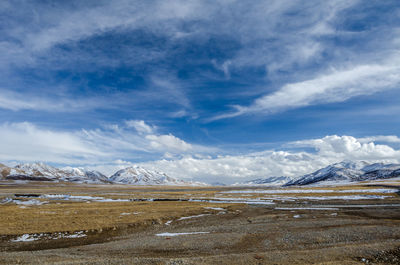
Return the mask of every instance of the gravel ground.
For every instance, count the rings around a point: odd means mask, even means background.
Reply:
[[[259,206],[245,205],[239,210],[231,210],[222,215],[217,213],[179,221],[175,221],[168,225],[156,223],[149,226],[97,231],[84,238],[71,238],[59,240],[43,240],[28,242],[11,242],[5,237],[0,242],[0,263],[5,264],[400,264],[400,210],[398,206],[358,208],[339,208],[339,210],[310,210],[306,209],[286,210],[277,210],[276,207],[299,207],[299,204],[282,203],[278,205],[265,205]],[[195,232],[209,232],[201,234],[191,234],[171,236],[155,236],[160,233],[193,233]],[[369,200],[367,204],[384,203],[384,201],[373,201]],[[324,201],[325,205],[340,203]],[[363,203],[351,201],[351,204]]]

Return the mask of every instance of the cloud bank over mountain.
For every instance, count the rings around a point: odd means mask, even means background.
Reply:
[[[219,149],[215,147],[191,144],[171,134],[158,132],[160,129],[141,120],[130,120],[120,125],[111,125],[91,130],[67,131],[54,131],[36,126],[30,123],[19,123],[3,124],[0,128],[0,160],[5,161],[44,161],[56,164],[73,164],[90,167],[107,173],[138,163],[146,168],[165,172],[169,175],[180,178],[208,181],[218,180],[230,183],[235,181],[274,176],[296,176],[306,174],[333,163],[345,160],[375,162],[400,163],[399,137],[395,136],[376,136],[357,138],[350,136],[342,136],[332,135],[317,139],[309,139],[285,143],[273,149],[254,152],[242,153]],[[144,161],[134,162],[143,158]]]

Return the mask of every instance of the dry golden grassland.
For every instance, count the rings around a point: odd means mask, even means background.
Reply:
[[[144,224],[161,223],[184,216],[189,216],[212,211],[203,208],[206,207],[234,207],[231,205],[216,205],[194,202],[106,202],[108,203],[98,202],[87,203],[81,202],[62,202],[60,203],[53,203],[22,208],[16,205],[5,205],[1,206],[0,224],[0,234],[5,235],[12,235],[29,233],[33,233],[88,230],[97,230],[118,227],[129,224],[136,223]]]
[[[46,198],[33,198],[36,200],[46,203],[41,205],[18,205],[10,203],[0,205],[1,212],[0,219],[0,235],[16,235],[28,233],[48,233],[64,231],[93,230],[108,229],[133,224],[144,225],[148,224],[161,223],[181,217],[205,213],[214,211],[203,207],[222,207],[231,209],[240,207],[240,205],[217,204],[202,202],[174,201],[123,201],[101,202],[92,201],[87,202],[68,200],[50,200]],[[157,198],[178,198],[193,197],[187,194],[200,194],[214,193],[209,191],[197,191],[187,187],[174,187],[172,191],[165,187],[125,187],[105,185],[77,185],[65,184],[52,186],[48,184],[36,183],[32,186],[24,185],[16,186],[4,185],[0,187],[0,200],[18,194],[68,194],[118,199]],[[20,201],[28,201],[32,198],[19,198]]]
[[[53,200],[41,198],[34,198],[47,203],[40,205],[17,205],[12,203],[0,205],[1,212],[0,219],[0,235],[15,235],[29,233],[33,233],[87,230],[96,230],[114,228],[131,224],[142,224],[161,223],[181,217],[205,213],[212,211],[203,207],[220,207],[234,209],[245,206],[241,204],[232,204],[182,201],[160,201],[98,202],[93,201],[87,202],[68,200]],[[33,182],[25,184],[12,184],[3,183],[0,187],[0,200],[18,194],[67,194],[72,195],[100,197],[112,199],[131,199],[160,198],[171,199],[230,198],[243,198],[254,199],[275,196],[286,196],[302,198],[308,196],[316,197],[321,196],[374,195],[389,195],[384,193],[365,193],[361,190],[378,187],[358,186],[325,187],[311,188],[292,188],[307,190],[334,190],[338,192],[322,193],[308,192],[302,193],[286,193],[282,194],[254,193],[243,194],[239,193],[222,193],[226,191],[236,189],[253,190],[251,187],[236,188],[228,187],[161,187],[149,186],[141,187],[118,185],[86,185],[66,183],[50,183]],[[398,197],[397,193],[389,196]],[[30,199],[18,198],[23,201]],[[342,192],[347,190],[352,190],[352,192]],[[353,192],[358,189],[362,192]]]

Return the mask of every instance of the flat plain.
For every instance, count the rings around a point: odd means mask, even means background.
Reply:
[[[256,187],[184,187],[109,185],[89,185],[65,183],[27,182],[22,183],[0,182],[0,264],[7,264],[400,264],[400,202],[398,181],[362,182],[356,185],[315,187],[270,188]]]

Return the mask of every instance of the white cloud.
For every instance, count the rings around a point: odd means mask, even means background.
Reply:
[[[386,136],[382,135],[377,135],[379,136],[373,136],[360,138],[358,139],[361,143],[372,142],[381,141],[379,142],[396,143],[400,143],[400,138],[394,135],[390,135]]]
[[[78,135],[74,133],[47,130],[39,128],[30,123],[5,123],[0,126],[0,159],[4,161],[14,160],[27,161],[44,161],[70,163],[77,163],[79,160],[88,161],[106,156],[103,151],[87,143]]]
[[[367,141],[367,138],[361,138],[361,140],[351,136],[341,136],[333,135],[318,139],[307,140],[294,142],[295,145],[302,146],[309,146],[315,148],[319,156],[335,158],[341,160],[347,159],[352,160],[368,160],[366,161],[390,160],[397,161],[400,157],[400,152],[387,145],[376,144],[372,141]],[[383,136],[375,138],[377,140]],[[375,139],[372,136],[370,139]]]
[[[336,0],[327,3],[319,1],[289,1],[285,0],[263,1],[254,1],[250,4],[239,1],[189,1],[174,0],[167,3],[163,1],[122,1],[117,1],[80,5],[76,8],[61,7],[25,3],[26,8],[19,10],[12,4],[5,5],[6,12],[13,13],[33,22],[27,25],[17,15],[15,22],[8,28],[4,29],[4,34],[9,37],[0,46],[1,64],[24,65],[30,64],[49,54],[49,50],[60,44],[77,43],[88,38],[118,31],[133,31],[139,29],[157,36],[166,37],[167,41],[176,42],[176,35],[189,36],[202,42],[213,36],[223,36],[241,46],[233,55],[216,66],[229,78],[232,70],[250,66],[261,66],[267,68],[269,80],[280,71],[293,73],[296,77],[289,80],[304,80],[311,76],[302,72],[302,66],[308,70],[307,64],[318,59],[320,55],[334,49],[326,42],[321,41],[320,37],[339,33],[335,23],[340,19],[341,11],[348,9],[360,2],[355,0],[348,1]],[[399,69],[377,69],[388,65],[378,65],[363,62],[353,67],[342,68],[333,72],[326,71],[323,75],[315,76],[306,81],[294,81],[281,87],[277,92],[261,97],[249,106],[238,106],[236,112],[220,115],[212,120],[237,116],[242,114],[259,112],[268,113],[298,107],[327,102],[339,102],[358,95],[368,95],[398,82],[398,77],[392,75]],[[169,102],[177,103],[186,108],[190,108],[190,103],[183,90],[163,74],[151,78],[154,86],[159,87],[150,97],[160,96]],[[75,109],[72,101],[60,105],[46,101],[44,105],[38,98],[31,103],[25,100],[6,97],[0,103],[1,108],[18,109],[39,109],[47,107],[46,110]],[[95,65],[114,66],[124,61],[126,56],[119,56],[117,60],[106,55],[80,54],[55,54],[51,55],[72,58],[74,67],[84,57]],[[134,58],[129,57],[129,63],[143,62],[146,47],[135,47],[131,53],[138,53]],[[343,66],[340,47],[334,47],[339,52],[336,57],[320,67],[327,69],[330,63]],[[39,20],[32,16],[37,9],[41,10]],[[346,75],[353,75],[354,80],[346,79]],[[154,56],[160,59],[159,48]],[[166,49],[160,53],[177,52]],[[182,36],[179,40],[181,45],[185,40]],[[149,98],[142,98],[142,102],[148,102]],[[153,61],[153,56],[149,55],[148,61]],[[186,22],[194,22],[184,28]],[[355,61],[366,61],[357,57]],[[282,20],[288,25],[282,27]],[[325,85],[333,79],[332,85]],[[388,49],[398,46],[392,44]],[[18,104],[6,104],[13,101]],[[46,63],[53,61],[46,58]],[[72,49],[73,53],[80,49]],[[370,71],[382,72],[374,74]],[[200,77],[207,73],[199,73]],[[288,97],[293,92],[294,97]]]
[[[251,106],[236,106],[237,112],[223,114],[215,117],[211,120],[214,120],[233,117],[249,113],[264,113],[268,114],[285,110],[295,108],[324,103],[342,102],[354,97],[362,95],[370,95],[377,92],[397,87],[400,83],[400,68],[397,62],[399,58],[394,54],[395,58],[388,61],[382,64],[360,65],[348,69],[340,70],[332,70],[328,73],[322,75],[312,79],[300,82],[287,84],[271,94],[266,95],[255,100]]]
[[[211,182],[222,181],[229,183],[253,178],[284,175],[293,176],[303,172],[308,172],[317,167],[325,165],[321,162],[312,163],[306,153],[277,152],[271,151],[261,155],[255,155],[251,154],[236,156],[219,156],[215,158],[196,158],[192,156],[188,156],[178,160],[161,160],[153,162],[142,163],[143,166],[153,169],[163,171],[172,176],[183,178],[192,178],[199,180]]]
[[[209,182],[222,181],[229,183],[257,178],[263,178],[271,176],[286,176],[295,177],[312,172],[333,163],[340,162],[344,160],[352,160],[356,161],[361,160],[369,162],[389,162],[400,163],[400,151],[389,146],[376,144],[372,141],[367,142],[365,137],[358,139],[351,136],[339,136],[333,135],[318,139],[304,140],[291,143],[289,144],[299,147],[313,147],[317,152],[271,151],[267,151],[242,155],[232,155],[218,156],[214,158],[197,158],[193,156],[186,156],[181,159],[171,160],[164,159],[152,162],[141,163],[143,166],[154,169],[163,171],[172,176],[183,178],[192,178]],[[380,136],[375,139],[384,138],[394,140],[393,137]]]
[[[148,135],[147,134],[146,139],[150,141],[150,146],[156,150],[174,152],[185,152],[191,150],[193,148],[191,144],[189,144],[182,140],[170,134],[168,135]]]
[[[104,2],[68,7],[68,5],[55,6],[25,3],[23,8],[11,3],[4,8],[5,12],[16,14],[16,21],[3,31],[12,39],[18,41],[3,44],[12,55],[2,54],[7,61],[15,59],[23,63],[23,59],[30,58],[35,61],[35,55],[60,44],[77,42],[83,39],[113,31],[143,29],[150,32],[176,40],[176,36],[185,36],[178,38],[192,37],[206,39],[213,35],[220,35],[227,36],[240,42],[245,48],[232,60],[232,64],[241,65],[267,64],[271,63],[271,52],[260,52],[269,45],[270,41],[264,43],[265,39],[273,40],[279,40],[278,48],[282,47],[287,53],[285,57],[280,56],[279,61],[283,63],[280,67],[274,66],[278,70],[294,64],[303,62],[324,50],[315,48],[320,45],[314,38],[323,35],[335,32],[332,22],[340,11],[350,7],[359,2],[352,0],[345,1],[335,0],[325,3],[318,1],[293,1],[281,0],[253,1],[249,4],[242,1],[218,0],[210,2],[206,1],[192,1],[172,0],[167,3],[163,1],[134,1],[116,0],[112,2]],[[184,22],[196,22],[189,28],[181,29]],[[282,28],[282,20],[288,23],[288,27]],[[226,64],[224,72],[229,71]],[[24,18],[31,23],[26,24]],[[254,44],[262,43],[261,47]],[[297,17],[294,13],[299,13]]]
[[[194,145],[187,143],[183,140],[171,134],[166,135],[160,134],[156,134],[154,130],[149,129],[154,128],[143,121],[136,121],[135,125],[138,127],[138,131],[132,131],[129,126],[110,126],[89,130],[84,129],[75,131],[52,130],[39,127],[31,123],[26,122],[20,123],[5,123],[0,125],[0,160],[5,161],[11,161],[15,160],[24,161],[41,161],[65,164],[91,164],[108,163],[115,160],[122,159],[136,160],[162,157],[167,152],[172,154],[181,155],[186,153],[212,151],[213,149],[198,145]],[[146,134],[149,132],[153,134]]]
[[[84,110],[88,109],[105,108],[110,108],[109,104],[106,104],[107,101],[103,98],[87,98],[83,100],[81,99],[73,99],[69,97],[56,95],[50,96],[45,93],[41,96],[36,94],[12,92],[4,89],[0,89],[0,109],[5,109],[14,111],[25,110],[45,111],[58,112],[75,112]]]
[[[133,127],[138,133],[145,134],[152,134],[155,129],[155,128],[147,124],[142,120],[129,120],[125,122],[128,127]]]
[[[158,134],[141,134],[131,131],[129,127],[114,126],[107,129],[82,130],[78,131],[64,131],[50,130],[38,127],[30,123],[5,123],[0,126],[0,161],[43,161],[61,164],[78,165],[84,165],[110,174],[114,171],[131,165],[138,160],[142,160],[146,154],[151,156],[140,164],[147,168],[163,171],[174,177],[193,179],[210,182],[221,181],[228,183],[256,178],[260,178],[272,176],[289,176],[293,177],[312,172],[329,164],[346,160],[362,160],[370,162],[400,162],[400,151],[389,145],[377,144],[374,141],[398,144],[400,139],[396,136],[375,136],[360,138],[332,135],[317,139],[304,140],[288,143],[288,146],[299,148],[306,147],[314,148],[315,152],[303,151],[290,151],[268,150],[256,153],[237,155],[212,155],[223,152],[209,147],[190,144],[171,134],[166,135]]]

